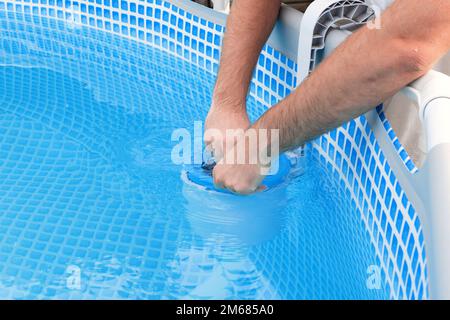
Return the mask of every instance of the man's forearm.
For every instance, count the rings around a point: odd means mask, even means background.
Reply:
[[[394,4],[382,17],[382,30],[362,29],[351,37],[323,62],[311,76],[285,100],[269,110],[254,124],[253,128],[280,129],[280,147],[282,151],[298,146],[311,139],[339,126],[344,123],[364,113],[391,96],[407,84],[426,73],[436,61],[450,49],[450,0],[429,0],[426,6],[421,0],[397,0]]]
[[[253,71],[260,53],[262,47],[268,38],[276,20],[279,11],[281,0],[234,0],[230,15],[227,22],[227,28],[224,40],[220,65],[213,98],[217,102],[228,107],[235,106],[239,108],[245,108],[245,102]]]

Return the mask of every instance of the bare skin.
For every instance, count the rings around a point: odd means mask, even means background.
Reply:
[[[272,30],[277,18],[281,2],[280,0],[243,0],[234,2],[231,13],[227,22],[227,30],[224,40],[220,67],[214,91],[212,104],[205,122],[205,129],[217,129],[221,131],[224,138],[226,129],[248,129],[250,125],[246,110],[246,98],[253,71],[262,48]],[[223,148],[221,140],[213,144],[213,137],[206,137],[204,142],[212,147],[217,144],[218,148]],[[222,150],[216,150],[220,155]],[[230,145],[235,144],[230,141]]]
[[[372,107],[386,100],[405,86],[423,75],[444,55],[450,50],[450,0],[429,0],[425,7],[422,0],[397,0],[382,16],[382,29],[371,30],[364,27],[353,35],[319,66],[315,72],[284,100],[267,111],[250,129],[280,129],[280,151],[284,151],[297,147],[310,140],[337,127],[350,120],[369,111]],[[264,177],[261,173],[261,166],[257,164],[238,164],[232,165],[219,163],[213,171],[215,185],[220,188],[226,188],[238,194],[251,194],[257,190]],[[240,56],[241,60],[254,61],[248,56]],[[222,109],[222,120],[227,117],[226,109]],[[223,77],[217,81],[227,82],[227,78]],[[212,120],[208,127],[216,126]],[[236,0],[237,3],[250,0]],[[264,15],[266,11],[262,10],[259,14]],[[251,42],[247,46],[257,46]],[[232,64],[234,60],[229,60],[227,64]],[[259,29],[254,25],[253,30]]]

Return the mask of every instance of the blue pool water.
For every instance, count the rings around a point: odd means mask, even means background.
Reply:
[[[306,151],[304,156],[297,154],[291,159],[296,163],[288,183],[258,195],[242,197],[202,190],[182,180],[183,167],[172,163],[171,152],[174,145],[170,135],[177,128],[193,129],[194,121],[203,120],[207,112],[215,76],[150,46],[105,33],[50,20],[10,15],[0,12],[0,298],[193,299],[259,299],[341,298],[382,299],[390,297],[387,289],[368,286],[369,271],[377,263],[376,252],[355,205],[332,174]],[[261,113],[264,108],[249,98],[249,107],[254,115]]]

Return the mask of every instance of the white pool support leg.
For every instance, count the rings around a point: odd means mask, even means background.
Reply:
[[[435,299],[450,299],[450,173],[450,77],[435,71],[430,71],[428,74],[414,82],[403,90],[419,107],[419,115],[421,119],[426,133],[427,143],[427,158],[425,164],[420,170],[415,183],[420,199],[423,203],[425,211],[421,216],[424,233],[428,264],[430,298]]]
[[[429,279],[429,294],[431,299],[450,299],[450,142],[450,77],[435,71],[431,71],[402,90],[404,93],[419,106],[420,117],[426,133],[428,154],[424,165],[417,174],[411,174],[403,163],[388,136],[375,110],[368,113],[367,118],[384,153],[404,190],[421,218],[427,257],[427,264]],[[299,43],[299,78],[301,82],[320,62],[323,57],[329,54],[351,34],[351,28],[365,23],[370,15],[370,6],[361,0],[346,1],[330,0],[317,0],[309,7],[302,21]],[[361,14],[355,17],[354,13],[362,10]],[[364,14],[364,5],[368,11]],[[344,28],[336,29],[343,25],[344,21]]]
[[[450,294],[450,199],[450,143],[446,143],[437,145],[429,151],[425,166],[421,169],[419,183],[421,183],[424,189],[422,195],[426,212],[423,214],[422,223],[424,234],[427,257],[427,263],[429,279],[429,291],[431,299],[440,300],[450,300]],[[438,116],[441,112],[440,108],[433,107],[429,112],[434,113]],[[447,126],[450,126],[450,118],[447,118]],[[448,111],[446,111],[442,116],[448,116]],[[450,108],[450,104],[447,104],[446,108]]]
[[[430,102],[427,107],[424,114],[423,122],[425,127],[428,128],[427,133],[427,144],[429,151],[434,147],[445,143],[450,144],[450,99],[446,98],[440,98]],[[450,86],[449,89],[450,92]]]
[[[403,93],[419,106],[419,116],[426,129],[427,139],[427,147],[429,152],[434,147],[443,143],[450,143],[450,128],[448,120],[450,115],[450,108],[448,108],[450,104],[450,77],[437,71],[432,70],[424,76],[409,85],[403,89]]]

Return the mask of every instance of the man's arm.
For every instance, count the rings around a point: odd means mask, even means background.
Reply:
[[[286,150],[295,147],[364,113],[393,95],[409,83],[423,75],[450,49],[450,0],[429,0],[425,6],[422,0],[397,0],[382,16],[382,30],[364,28],[352,36],[327,59],[318,68],[294,93],[260,118],[253,128],[280,128],[280,148]]]
[[[394,94],[409,83],[423,75],[450,49],[450,0],[429,0],[426,5],[420,0],[398,0],[382,15],[382,30],[371,30],[365,27],[353,35],[319,66],[317,70],[289,96],[276,106],[270,109],[253,125],[252,129],[280,129],[280,151],[296,147],[317,136],[337,127],[346,122],[364,113]],[[250,193],[255,191],[262,179],[258,165],[222,165],[215,166],[214,177],[217,186],[225,187],[238,193]]]
[[[206,120],[205,129],[219,129],[224,135],[225,129],[241,129],[246,130],[250,125],[246,110],[246,98],[252,75],[255,66],[263,45],[267,40],[276,21],[282,0],[234,0],[228,22],[223,45],[219,71],[213,95],[212,105]],[[204,137],[207,144],[212,143],[212,137]]]

